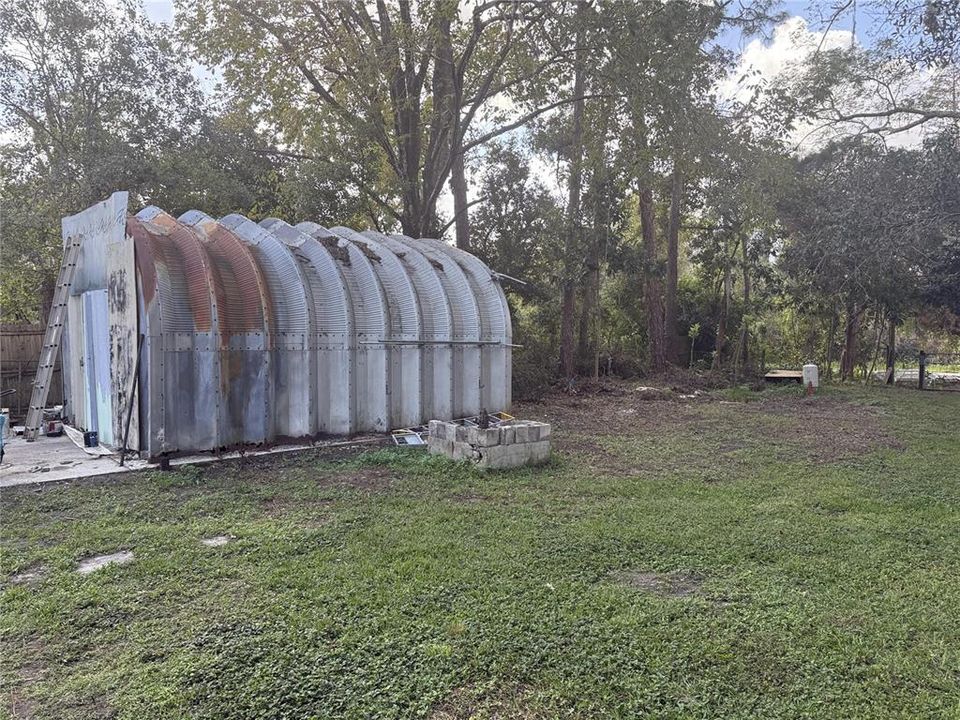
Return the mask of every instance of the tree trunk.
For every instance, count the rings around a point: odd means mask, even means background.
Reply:
[[[716,370],[722,367],[727,341],[727,323],[732,291],[732,279],[729,252],[729,237],[724,239],[724,262],[723,293],[716,337],[715,352],[712,368]]]
[[[844,347],[841,356],[840,370],[841,374],[841,380],[848,380],[853,378],[856,365],[856,359],[859,319],[862,309],[854,305],[848,309],[844,332]]]
[[[469,252],[471,247],[470,238],[470,226],[468,202],[467,185],[465,174],[465,162],[462,150],[462,143],[457,142],[458,147],[455,147],[450,180],[450,186],[453,197],[455,218],[454,217],[456,246],[461,249]]]
[[[639,184],[640,223],[643,242],[644,274],[644,293],[647,330],[650,355],[650,368],[652,372],[663,372],[666,368],[667,362],[664,338],[664,317],[662,301],[662,283],[657,272],[657,255],[653,193],[644,178]]]
[[[886,376],[885,380],[886,384],[890,385],[894,384],[895,378],[895,365],[896,353],[895,349],[896,331],[896,319],[892,314],[889,320],[887,344],[886,365]]]
[[[874,351],[869,369],[865,372],[864,384],[868,384],[873,381],[873,377],[879,357],[882,344],[883,334],[883,309],[878,306],[875,318],[875,325],[876,335]]]
[[[571,278],[563,281],[561,304],[561,341],[560,354],[561,372],[565,381],[571,383],[575,375],[574,319],[575,315],[575,285]]]
[[[744,373],[749,373],[750,369],[750,358],[749,349],[750,333],[748,319],[751,312],[751,302],[752,282],[750,272],[748,238],[744,236],[741,243],[741,250],[743,285],[744,316],[742,330],[741,359]]]
[[[664,320],[667,356],[670,362],[680,362],[680,340],[678,326],[678,303],[677,299],[678,283],[678,248],[681,211],[683,196],[683,181],[682,172],[677,164],[674,165],[671,184],[671,196],[667,234],[667,259],[664,310]]]
[[[832,380],[833,374],[832,362],[833,358],[833,352],[837,322],[837,314],[835,308],[831,308],[831,313],[829,330],[826,344],[825,363],[826,368],[824,377],[828,380]]]
[[[580,365],[593,364],[591,336],[591,330],[594,322],[599,286],[599,272],[600,268],[599,249],[597,242],[593,238],[588,244],[585,266],[585,274],[582,288],[579,321],[577,354]],[[595,227],[593,235],[598,234]]]
[[[575,274],[579,266],[577,254],[581,245],[580,240],[581,225],[580,218],[583,154],[583,128],[585,76],[585,57],[583,17],[586,9],[586,0],[578,0],[576,14],[577,27],[574,66],[574,80],[572,92],[574,98],[571,137],[570,175],[568,189],[568,201],[564,250],[564,273],[562,289],[561,314],[561,374],[569,381],[576,375],[575,356]]]

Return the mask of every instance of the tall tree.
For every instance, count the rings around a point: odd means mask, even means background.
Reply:
[[[5,138],[2,153],[4,228],[1,299],[5,317],[34,320],[46,315],[61,254],[60,218],[105,197],[118,188],[141,192],[156,185],[159,155],[180,140],[195,122],[200,101],[195,82],[163,32],[144,18],[134,0],[108,3],[103,0],[11,0],[0,8],[0,120]],[[41,308],[30,301],[40,295]]]
[[[403,0],[317,2],[301,0],[252,4],[238,0],[182,0],[179,13],[184,37],[196,43],[202,57],[212,64],[226,67],[225,78],[230,87],[278,128],[286,143],[302,154],[335,165],[340,148],[335,145],[313,146],[304,131],[317,122],[328,123],[348,144],[376,149],[383,177],[373,184],[360,177],[352,178],[354,186],[412,236],[439,235],[438,198],[451,180],[457,233],[461,245],[469,244],[468,204],[465,179],[465,156],[472,150],[567,101],[536,105],[539,96],[524,95],[525,82],[550,68],[557,57],[552,52],[535,65],[516,61],[513,54],[539,26],[546,9],[534,0],[494,0],[478,4],[466,15],[457,0],[436,0],[420,3]],[[494,107],[490,100],[509,90],[516,101],[513,114]]]

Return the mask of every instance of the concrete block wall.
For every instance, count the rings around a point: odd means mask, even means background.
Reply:
[[[432,454],[440,454],[458,461],[468,461],[483,469],[503,469],[543,463],[549,459],[551,428],[550,424],[533,421],[508,421],[496,427],[486,428],[452,422],[433,420],[429,422],[428,451]]]

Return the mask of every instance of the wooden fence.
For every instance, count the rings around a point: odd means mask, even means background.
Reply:
[[[21,419],[26,416],[45,332],[45,325],[0,325],[0,390],[15,389],[14,394],[4,396],[0,401],[0,406],[10,409],[12,419]],[[63,403],[62,375],[58,356],[51,383],[47,404],[51,406]]]

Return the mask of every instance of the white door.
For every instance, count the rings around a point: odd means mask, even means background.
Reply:
[[[97,431],[99,442],[106,445],[114,445],[110,384],[110,357],[108,302],[108,290],[89,290],[83,294],[84,360],[84,379],[86,404],[83,421],[85,429]]]

